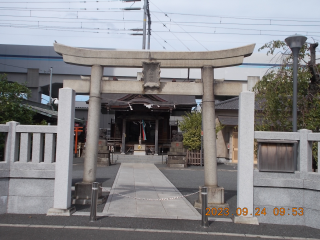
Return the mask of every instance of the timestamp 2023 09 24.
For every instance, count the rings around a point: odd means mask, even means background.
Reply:
[[[280,207],[282,208],[274,208],[272,212],[274,216],[283,216],[287,215],[298,216],[303,216],[304,214],[304,209],[300,207],[300,208],[295,207],[291,208],[292,209],[288,208]],[[255,216],[259,216],[264,215],[264,217],[267,213],[267,212],[266,208],[261,208],[263,209],[257,207],[256,209],[255,207],[255,211],[253,214],[249,214],[247,208],[237,208],[235,216],[249,216],[247,215]],[[206,215],[209,216],[226,216],[233,215],[235,214],[230,214],[229,208],[206,208]]]

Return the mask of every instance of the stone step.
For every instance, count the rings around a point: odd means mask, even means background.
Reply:
[[[188,166],[185,164],[169,164],[168,162],[167,166],[171,168],[185,168]]]
[[[153,164],[158,163],[156,164],[162,163],[162,157],[161,155],[155,156],[157,155],[139,155],[141,156],[135,155],[130,155],[114,154],[113,157],[113,161],[119,163],[155,163]],[[163,155],[163,162],[165,162],[167,157],[166,155]],[[110,155],[110,159],[112,159],[112,155]]]

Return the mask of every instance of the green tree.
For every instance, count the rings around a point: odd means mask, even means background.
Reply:
[[[202,116],[201,112],[193,111],[190,113],[185,113],[187,114],[183,116],[183,121],[179,122],[179,127],[183,133],[183,145],[190,150],[200,150],[201,146],[201,128]]]
[[[22,105],[23,99],[28,99],[31,95],[31,91],[24,84],[20,84],[15,82],[8,82],[6,74],[1,74],[0,77],[0,124],[4,124],[10,121],[16,121],[22,124],[32,124],[33,120],[34,112],[29,109],[26,105]]]
[[[201,112],[195,111],[190,112],[192,113],[185,113],[187,114],[183,116],[183,121],[179,122],[179,128],[182,130],[183,134],[183,145],[190,150],[200,150],[201,148],[201,130],[202,116]],[[221,124],[217,124],[216,129],[216,134],[225,127]]]
[[[259,104],[260,109],[256,110],[256,118],[255,128],[259,131],[292,131],[292,108],[293,78],[292,53],[284,41],[272,41],[262,46],[259,50],[267,49],[267,55],[272,54],[279,59],[281,63],[279,67],[269,69],[260,82],[255,85],[256,100]],[[319,132],[320,124],[320,85],[319,81],[311,81],[312,75],[310,69],[310,65],[308,66],[307,61],[310,57],[309,50],[309,44],[306,43],[301,49],[299,55],[298,76],[298,100],[297,106],[298,110],[297,129],[308,129],[314,132]],[[313,66],[314,70],[319,73],[319,66]],[[316,156],[316,146],[313,149],[314,156]]]

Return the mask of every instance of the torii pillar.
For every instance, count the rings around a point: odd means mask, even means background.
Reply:
[[[89,204],[91,201],[91,196],[92,184],[96,179],[96,175],[98,152],[98,147],[100,119],[101,105],[101,81],[103,73],[103,67],[100,65],[93,65],[91,69],[90,89],[89,100],[88,118],[87,125],[86,150],[84,164],[83,181],[75,184],[76,200],[75,198],[74,203],[79,204]],[[99,195],[99,202],[103,201],[102,196],[102,191],[100,188]]]
[[[228,204],[224,204],[224,188],[218,186],[217,171],[217,157],[216,140],[215,111],[214,88],[214,77],[213,72],[214,70],[212,66],[204,66],[201,70],[201,74],[203,86],[202,109],[203,129],[203,133],[204,167],[204,186],[207,187],[207,194],[208,207],[228,207]],[[202,205],[201,192],[201,187],[199,187],[199,199],[195,203],[195,207],[201,209]]]
[[[63,59],[66,63],[92,67],[92,73],[91,80],[64,80],[64,87],[68,87],[73,89],[78,93],[86,94],[90,92],[89,113],[87,135],[85,166],[83,182],[78,184],[79,190],[83,189],[95,180],[97,155],[100,106],[100,93],[139,94],[158,94],[203,96],[203,111],[204,151],[204,167],[205,177],[204,186],[208,188],[208,207],[224,207],[228,206],[224,202],[224,189],[218,186],[217,175],[216,146],[215,119],[215,110],[214,95],[227,96],[238,96],[242,90],[242,83],[226,82],[214,83],[213,69],[241,65],[244,58],[252,54],[255,44],[252,44],[237,48],[217,51],[195,52],[142,51],[125,51],[99,50],[75,48],[55,43],[54,48],[57,53],[63,55]],[[164,82],[160,81],[160,64],[162,68],[202,68],[202,83],[195,82],[191,83],[183,82]],[[143,68],[143,81],[101,81],[103,67],[110,67]],[[201,208],[201,194],[199,194],[199,198],[195,206]]]

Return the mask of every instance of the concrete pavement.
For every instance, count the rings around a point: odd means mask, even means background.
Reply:
[[[154,164],[144,163],[122,163],[120,167],[103,212],[103,215],[123,217],[135,217],[171,219],[181,219],[200,220],[201,216],[198,212],[182,195],[176,188],[161,172]]]

